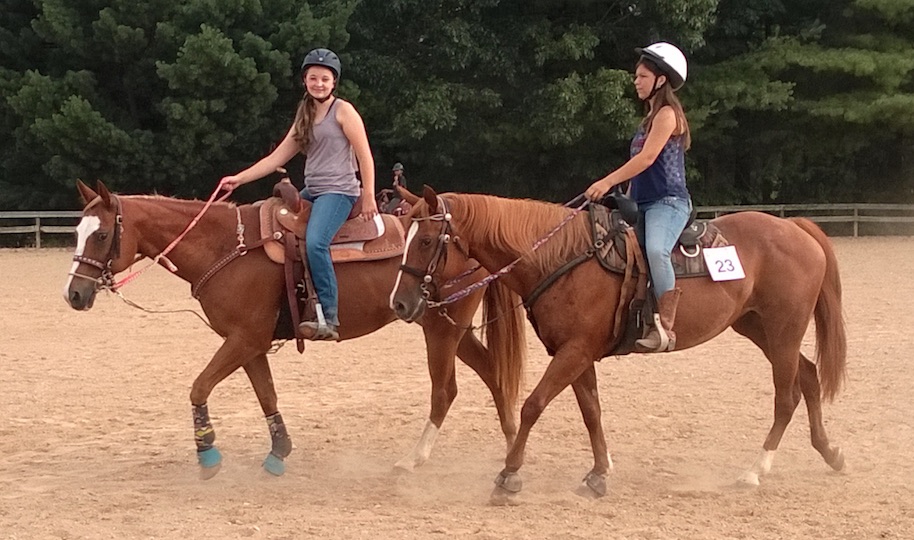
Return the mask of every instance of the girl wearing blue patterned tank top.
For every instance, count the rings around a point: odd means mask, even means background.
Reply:
[[[339,341],[338,294],[336,278],[330,254],[330,242],[348,217],[361,191],[363,195],[361,219],[373,219],[378,213],[375,198],[375,175],[374,164],[363,120],[352,104],[332,95],[341,74],[341,64],[337,55],[328,49],[319,48],[307,53],[301,67],[301,75],[306,91],[299,105],[294,122],[280,144],[268,155],[238,174],[224,177],[219,185],[230,191],[240,185],[256,180],[274,172],[300,152],[306,155],[305,182],[302,197],[313,203],[306,233],[307,257],[318,301],[317,321],[303,321],[298,328],[306,339]],[[353,158],[357,161],[361,179],[360,187]]]
[[[646,114],[632,141],[630,158],[625,164],[594,183],[584,193],[592,202],[601,199],[615,186],[631,179],[630,195],[638,203],[641,216],[638,226],[640,239],[644,242],[657,309],[654,326],[646,337],[637,341],[638,349],[643,352],[658,352],[674,350],[675,335],[672,329],[681,290],[675,287],[675,276],[671,261],[671,253],[691,213],[691,199],[685,183],[684,155],[690,144],[690,130],[681,104],[674,92],[684,84],[687,76],[687,62],[682,52],[672,44],[661,42],[636,51],[640,56],[635,69],[634,85],[637,95],[645,104]]]

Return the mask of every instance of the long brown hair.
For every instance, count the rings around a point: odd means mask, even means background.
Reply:
[[[672,107],[677,121],[677,134],[683,137],[684,148],[689,150],[691,141],[689,125],[682,105],[678,97],[673,90],[669,81],[670,77],[653,62],[643,57],[636,65],[643,65],[653,74],[658,77],[662,75],[668,79],[666,83],[654,92],[652,108],[650,99],[645,102],[647,113],[642,123],[646,132],[649,132],[654,118],[659,110],[666,105]]]
[[[295,127],[294,139],[298,144],[299,150],[304,154],[306,153],[311,141],[312,131],[316,109],[316,101],[306,90],[298,106],[293,124]]]

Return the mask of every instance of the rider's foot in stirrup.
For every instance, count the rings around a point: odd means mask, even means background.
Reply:
[[[327,324],[321,324],[316,321],[305,321],[299,324],[299,331],[305,339],[317,341],[327,340],[328,341],[340,341],[340,338],[337,325]]]
[[[638,346],[640,351],[647,352],[660,352],[661,346],[661,338],[659,332],[656,328],[651,328],[651,329],[647,336],[636,341],[636,345]]]

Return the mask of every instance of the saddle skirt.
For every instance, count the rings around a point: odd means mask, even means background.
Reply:
[[[399,219],[392,215],[378,214],[372,221],[365,221],[356,217],[347,220],[331,241],[331,257],[334,263],[340,263],[377,260],[401,256],[405,247],[405,231]],[[260,238],[265,240],[263,246],[269,258],[280,265],[285,261],[285,251],[282,241],[284,235],[290,234],[300,239],[305,239],[311,205],[306,205],[298,212],[294,212],[280,197],[272,197],[254,204],[259,208]]]
[[[730,245],[712,221],[696,220],[683,231],[671,255],[674,271],[677,278],[697,277],[710,275],[701,251],[706,248]],[[610,210],[603,205],[591,204],[590,209],[592,232],[595,244],[600,246],[595,255],[605,269],[615,273],[625,273],[627,265],[625,244],[628,240],[623,231],[630,226],[622,217],[618,210]]]

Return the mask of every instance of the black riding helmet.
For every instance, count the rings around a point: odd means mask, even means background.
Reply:
[[[309,52],[304,59],[300,70],[303,75],[309,66],[322,66],[327,68],[334,72],[336,80],[339,80],[341,73],[341,63],[337,54],[330,50],[325,48],[318,48]]]

